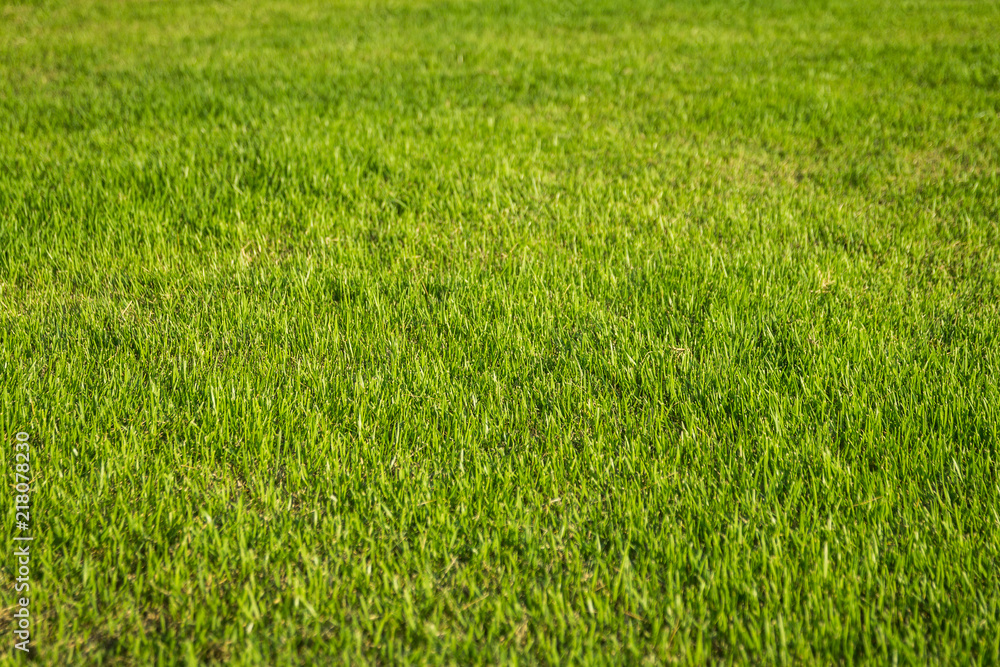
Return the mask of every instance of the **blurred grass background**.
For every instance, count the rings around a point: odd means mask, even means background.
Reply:
[[[992,2],[263,2],[76,2],[0,3],[0,425],[9,440],[22,429],[34,440],[33,608],[42,663],[433,663],[998,662],[1000,508],[997,466],[1000,140],[1000,6]],[[2,590],[0,623],[9,633],[14,592]]]

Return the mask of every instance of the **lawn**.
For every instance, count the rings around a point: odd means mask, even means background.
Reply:
[[[40,664],[347,664],[1000,663],[1000,5],[992,0],[947,1],[349,0],[322,2],[28,0],[0,3],[0,459],[8,480],[0,662],[15,663],[15,433],[27,432],[31,446],[31,643]]]

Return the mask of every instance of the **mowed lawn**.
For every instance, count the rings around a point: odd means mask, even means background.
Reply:
[[[32,637],[41,664],[354,664],[814,662],[996,664],[1000,658],[1000,6],[994,0],[677,2],[600,0],[179,2],[43,1],[0,3],[0,463],[13,480],[15,432],[29,432],[33,445]],[[14,543],[8,538],[0,603],[0,661],[13,663]],[[2,511],[15,535],[13,484]]]

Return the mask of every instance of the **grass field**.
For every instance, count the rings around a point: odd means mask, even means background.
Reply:
[[[41,664],[608,663],[1000,663],[1000,5],[993,1],[548,1],[129,2],[0,2],[0,463],[13,479],[15,432],[32,438],[32,640]],[[15,591],[3,583],[0,661],[13,663]],[[1,561],[10,583],[17,567],[10,538]],[[16,535],[13,483],[2,512]]]

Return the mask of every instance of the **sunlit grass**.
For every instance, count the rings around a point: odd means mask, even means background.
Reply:
[[[7,440],[23,429],[37,442],[33,578],[38,654],[44,664],[234,661],[239,664],[755,661],[996,663],[1000,658],[1000,493],[996,445],[1000,411],[1000,10],[995,2],[587,2],[85,3],[0,4],[0,424]],[[3,588],[0,625],[8,637],[13,590]]]

